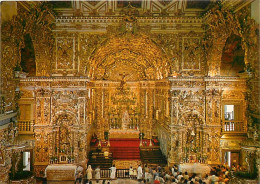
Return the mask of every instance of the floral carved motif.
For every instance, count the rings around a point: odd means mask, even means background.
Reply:
[[[182,43],[182,70],[200,70],[201,51],[200,42],[200,38],[183,38]]]
[[[218,3],[214,8],[210,10],[206,16],[206,23],[205,21],[206,31],[204,45],[207,55],[209,70],[209,75],[214,76],[219,75],[220,66],[222,51],[224,46],[227,39],[231,34],[235,34],[241,37],[242,41],[241,43],[243,48],[245,52],[244,63],[245,61],[246,66],[245,70],[249,70],[251,64],[255,64],[255,61],[258,56],[258,45],[257,41],[259,38],[257,35],[257,25],[254,20],[250,18],[249,10],[248,6],[238,13],[233,13],[230,9],[226,9],[222,7],[221,3]]]
[[[69,70],[75,69],[76,65],[75,67],[75,38],[71,37],[62,38],[58,37],[57,39],[56,37],[56,69],[71,69]]]

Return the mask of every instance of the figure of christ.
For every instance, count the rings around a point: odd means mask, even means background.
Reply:
[[[125,77],[129,74],[125,74],[125,72],[122,73],[124,74],[120,74],[118,75],[122,76],[121,83],[120,82],[120,87],[119,87],[122,92],[124,90],[124,86],[126,82],[126,81]]]

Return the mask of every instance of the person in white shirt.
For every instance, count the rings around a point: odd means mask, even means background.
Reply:
[[[115,179],[116,175],[116,168],[114,164],[110,169],[111,171],[110,177],[111,179]]]
[[[133,179],[134,171],[133,167],[131,166],[130,165],[129,172],[130,179]]]
[[[144,169],[145,173],[144,177],[145,175],[145,182],[148,182],[149,172],[149,168],[146,164]]]
[[[96,180],[100,180],[100,170],[99,165],[95,170],[95,178]]]
[[[162,177],[158,177],[160,182],[161,183],[165,183],[165,181]]]
[[[175,178],[177,175],[177,170],[174,166],[172,169],[172,173]]]
[[[171,184],[177,184],[178,182],[174,177],[171,182]]]
[[[179,179],[180,181],[183,176],[181,171],[177,177],[178,181]]]
[[[214,184],[219,181],[219,179],[214,173],[211,177],[210,175],[209,181],[211,181],[208,183],[213,183]]]
[[[209,178],[207,173],[205,177],[203,180],[203,182],[206,182],[204,183],[209,184]]]
[[[143,175],[143,173],[141,165],[140,164],[137,170],[137,180],[141,180]]]
[[[93,171],[91,167],[91,165],[89,165],[87,171],[87,179],[90,180],[92,179],[92,171]]]
[[[137,178],[137,171],[138,170],[134,169],[133,174],[133,178]]]

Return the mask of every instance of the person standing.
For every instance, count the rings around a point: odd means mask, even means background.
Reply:
[[[79,171],[78,176],[77,174],[77,179],[79,183],[80,184],[82,182],[82,178],[83,176],[82,171]]]
[[[213,173],[212,171],[212,174],[209,178],[210,183],[215,183],[219,181],[219,177],[216,176],[214,171]]]
[[[131,179],[133,179],[134,171],[132,166],[130,166],[129,171],[130,180]]]
[[[142,180],[143,173],[141,165],[140,164],[137,170],[137,180],[140,180],[138,181]]]
[[[87,179],[90,180],[92,179],[92,171],[93,171],[91,167],[91,165],[89,165],[87,171]]]
[[[146,164],[144,169],[145,173],[145,182],[148,182],[149,172],[149,168]]]
[[[98,165],[97,168],[95,170],[95,179],[97,180],[97,184],[98,183],[101,177],[100,176],[100,169]]]
[[[116,175],[116,168],[114,164],[110,169],[111,169],[111,173],[110,177],[111,179],[115,179]]]
[[[133,173],[133,177],[134,179],[137,178],[137,169],[134,169]]]
[[[156,176],[154,182],[154,184],[160,184],[159,176]]]

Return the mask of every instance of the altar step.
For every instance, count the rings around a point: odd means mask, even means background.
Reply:
[[[89,165],[93,166],[92,167],[92,168],[96,168],[98,166],[102,169],[104,169],[112,167],[113,159],[111,152],[107,157],[105,157],[103,152],[101,152],[91,151],[89,154],[88,166]]]
[[[163,166],[167,164],[167,161],[165,157],[162,153],[159,147],[155,148],[156,147],[150,147],[152,148],[147,147],[149,148],[141,148],[140,151],[140,155],[142,163],[150,165],[155,165],[159,164],[159,165]]]
[[[113,159],[140,159],[140,154],[139,147],[111,147],[109,151],[113,153]]]
[[[100,160],[94,160],[92,159],[88,161],[88,165],[91,165],[93,169],[99,167],[102,169],[104,169],[112,167],[113,160],[108,160],[102,159],[104,160],[98,159]]]
[[[133,160],[140,159],[140,157],[139,152],[137,156],[137,154],[130,153],[132,154],[119,153],[121,154],[115,154],[114,159],[129,160]]]
[[[131,160],[141,159],[140,158],[140,154],[139,147],[140,142],[139,139],[110,139],[110,152],[114,153],[113,154],[113,159]]]

